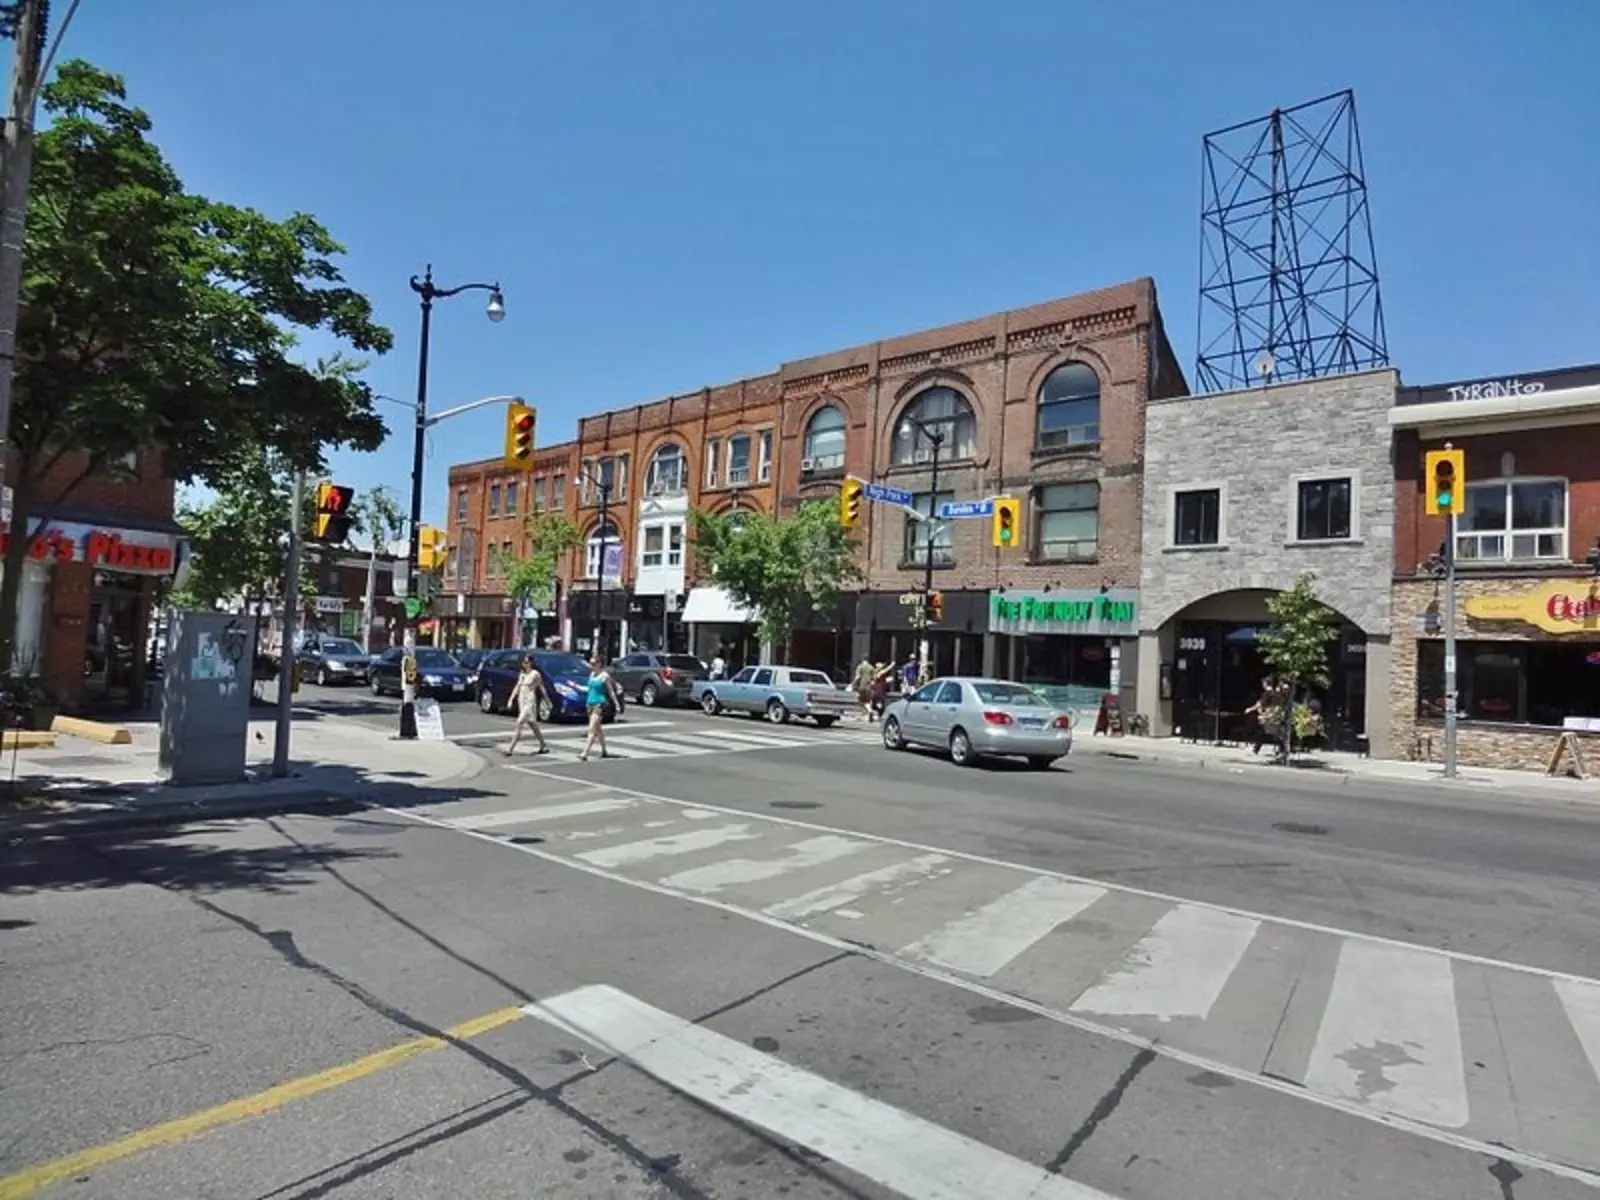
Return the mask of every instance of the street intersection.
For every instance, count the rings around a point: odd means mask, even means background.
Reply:
[[[1600,813],[1374,785],[1336,787],[1270,769],[1219,776],[1077,754],[1051,771],[955,767],[935,756],[884,751],[869,725],[826,730],[634,707],[609,733],[616,758],[576,762],[581,729],[554,727],[551,755],[502,756],[511,721],[450,705],[446,735],[486,756],[487,770],[454,794],[388,792],[370,808],[8,846],[0,895],[10,1099],[0,1141],[0,1196],[669,1196],[1148,1197],[1600,1197]],[[300,701],[335,719],[385,730],[393,705],[306,688]]]

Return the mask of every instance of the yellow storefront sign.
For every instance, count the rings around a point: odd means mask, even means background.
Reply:
[[[1488,621],[1520,621],[1552,634],[1600,632],[1600,584],[1585,580],[1550,582],[1525,593],[1468,598],[1465,603],[1465,612],[1470,618]]]

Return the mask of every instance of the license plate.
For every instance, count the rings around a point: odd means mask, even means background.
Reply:
[[[1019,727],[1031,729],[1041,729],[1045,726],[1043,719],[1033,718],[1023,718],[1018,721]]]
[[[456,692],[464,692],[466,689],[466,685],[462,683],[457,683],[453,685],[452,690]]]

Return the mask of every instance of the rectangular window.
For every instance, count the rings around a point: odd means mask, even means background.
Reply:
[[[1351,538],[1352,484],[1348,477],[1299,481],[1296,514],[1296,539],[1302,541],[1339,540]]]
[[[1554,479],[1513,479],[1469,484],[1466,488],[1466,512],[1458,518],[1457,555],[1461,561],[1498,562],[1521,560],[1566,560],[1568,556],[1567,533],[1567,481]]]
[[[683,559],[684,526],[680,524],[674,523],[669,526],[667,562],[669,566],[681,566]]]
[[[530,493],[530,505],[531,511],[536,513],[543,510],[544,505],[546,482],[543,476],[533,478]]]
[[[588,505],[597,501],[598,497],[598,490],[594,481],[598,478],[597,462],[592,459],[584,459],[581,464],[579,477],[575,486],[579,496],[579,504]]]
[[[507,516],[515,516],[517,511],[518,495],[519,484],[515,481],[508,481],[505,487],[505,512]]]
[[[1600,652],[1600,640],[1562,642],[1458,642],[1457,647],[1458,708],[1465,719],[1559,728],[1567,717],[1600,718],[1600,689],[1593,684]],[[1443,641],[1429,640],[1418,643],[1417,716],[1440,719],[1444,712]]]
[[[458,523],[464,523],[467,517],[468,505],[468,490],[462,487],[457,493],[456,516]]]
[[[565,492],[565,474],[556,474],[551,480],[551,507],[558,510],[564,508]]]
[[[459,551],[456,546],[450,546],[447,551],[447,557],[444,572],[446,580],[454,581],[458,575]]]
[[[772,431],[764,430],[759,435],[758,470],[758,481],[764,483],[769,481],[771,474]]]
[[[905,521],[903,553],[902,562],[925,567],[930,558],[929,524],[927,520],[917,520],[908,516]],[[935,566],[954,564],[952,523],[945,523],[944,528],[933,536],[931,548],[932,562]],[[925,517],[931,517],[941,503],[953,501],[955,493],[942,491],[938,493],[920,493],[913,496],[913,510]]]
[[[486,548],[486,576],[492,579],[499,577],[500,561],[499,548],[497,544],[490,543]]]
[[[489,488],[488,511],[488,516],[492,518],[499,515],[501,496],[501,489],[498,484],[494,484]]]
[[[706,446],[705,469],[705,488],[716,488],[719,483],[718,471],[719,453],[719,443],[713,440],[708,442]]]
[[[622,501],[627,499],[629,459],[627,455],[618,455],[615,462],[613,486],[614,490],[613,496],[615,500]]]
[[[1036,555],[1044,560],[1073,560],[1094,559],[1098,553],[1099,484],[1091,482],[1044,486],[1037,490]]]
[[[1178,546],[1218,545],[1220,541],[1221,489],[1212,488],[1177,492],[1175,496],[1173,522],[1173,543]]]
[[[644,526],[642,544],[641,563],[642,568],[660,568],[663,562],[665,527],[659,524]]]
[[[516,559],[513,543],[508,540],[501,545],[501,556],[502,570],[508,573],[510,568]]]
[[[741,486],[750,483],[750,463],[751,441],[749,435],[738,435],[727,440],[728,451],[726,480],[729,486]]]

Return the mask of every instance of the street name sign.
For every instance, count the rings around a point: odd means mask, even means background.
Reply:
[[[869,482],[865,482],[863,489],[865,494],[869,500],[905,506],[909,506],[913,500],[913,494],[909,491]]]
[[[953,519],[991,517],[994,511],[994,501],[992,497],[979,500],[940,503],[937,516],[945,520]]]

